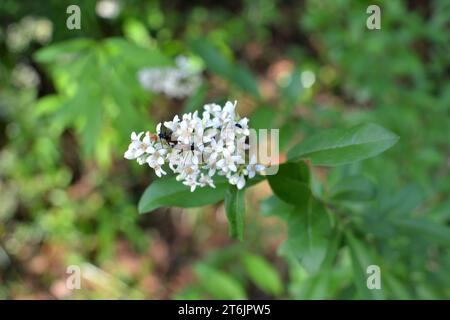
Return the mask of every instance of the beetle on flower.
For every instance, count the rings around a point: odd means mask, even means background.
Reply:
[[[124,155],[125,159],[136,160],[140,165],[147,163],[154,171],[159,178],[167,173],[161,168],[166,164],[177,176],[177,180],[188,186],[192,192],[198,187],[203,187],[207,186],[215,188],[213,175],[225,176],[231,184],[240,189],[244,188],[247,180],[264,171],[265,166],[257,163],[255,154],[250,156],[250,161],[246,163],[245,150],[249,150],[248,139],[250,133],[248,125],[249,119],[240,117],[236,112],[236,102],[227,101],[223,108],[216,104],[208,104],[204,106],[204,110],[201,117],[195,112],[182,115],[181,119],[176,115],[173,120],[157,124],[157,135],[158,139],[154,140],[148,137],[153,136],[148,132],[132,133],[130,145]],[[165,137],[174,144],[166,143],[160,137]],[[167,129],[169,133],[161,134],[162,128]]]

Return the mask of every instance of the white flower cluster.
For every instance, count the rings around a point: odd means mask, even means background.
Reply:
[[[47,44],[52,39],[53,29],[53,23],[48,18],[39,18],[31,16],[26,16],[18,22],[9,25],[6,32],[6,43],[9,49],[14,52],[20,52],[26,50],[32,42],[36,42],[40,44]]]
[[[182,98],[191,95],[201,82],[201,79],[197,69],[190,64],[187,58],[183,56],[178,56],[176,59],[176,67],[154,68],[149,68],[143,69],[138,72],[138,78],[142,87],[150,91],[158,93],[162,93],[170,97],[177,98]]]
[[[230,183],[241,189],[245,186],[246,178],[253,178],[256,173],[260,173],[266,168],[262,165],[257,163],[256,156],[250,155],[250,161],[246,161],[246,152],[249,148],[249,135],[248,118],[240,118],[235,112],[236,103],[226,102],[223,108],[216,104],[209,104],[204,106],[204,110],[200,118],[197,112],[184,114],[181,119],[176,115],[172,121],[157,124],[157,134],[153,135],[149,132],[132,133],[130,145],[124,155],[125,159],[136,160],[141,165],[146,163],[155,170],[156,175],[160,177],[166,173],[162,167],[166,164],[177,175],[176,180],[181,181],[193,191],[198,187],[215,187],[212,177],[216,174],[226,177]]]

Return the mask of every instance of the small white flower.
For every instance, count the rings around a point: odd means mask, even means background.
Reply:
[[[155,168],[155,167],[163,165],[165,162],[165,155],[167,154],[167,150],[165,149],[161,149],[157,150],[153,148],[153,152],[147,157],[146,161],[149,165],[150,167]]]
[[[214,182],[212,178],[208,175],[206,175],[202,173],[199,179],[199,184],[202,188],[203,187],[207,185],[208,185],[213,188],[215,188]]]
[[[236,130],[236,134],[240,135],[249,136],[250,134],[248,123],[249,119],[244,117],[245,118],[240,119],[235,125],[237,127]]]
[[[255,154],[250,158],[250,163],[248,164],[246,168],[249,178],[253,178],[256,174],[257,173],[259,173],[265,169],[265,166],[262,165],[257,163]]]
[[[149,145],[144,142],[140,140],[142,135],[145,133],[141,131],[138,135],[134,132],[133,131],[131,135],[131,140],[132,140],[127,150],[124,155],[125,159],[133,160],[138,158],[142,156],[146,151],[149,146]]]
[[[228,179],[229,183],[233,185],[236,185],[237,188],[240,189],[244,188],[246,182],[244,173],[239,174],[235,173],[237,174],[231,175]]]
[[[158,165],[152,168],[154,169],[156,175],[159,177],[163,176],[161,175],[166,175],[167,173],[161,168],[162,167]]]

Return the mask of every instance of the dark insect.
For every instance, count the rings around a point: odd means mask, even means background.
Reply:
[[[178,142],[179,141],[173,140],[172,141],[172,136],[173,132],[169,129],[163,126],[158,134],[159,139],[162,140],[166,141],[171,147],[175,146]]]

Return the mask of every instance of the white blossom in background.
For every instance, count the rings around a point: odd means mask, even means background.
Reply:
[[[13,68],[11,75],[11,83],[17,87],[22,88],[33,88],[37,87],[40,83],[40,78],[38,74],[35,69],[31,65],[20,63]]]
[[[18,22],[8,25],[6,32],[6,44],[9,50],[16,52],[20,52],[28,48],[29,45],[34,41],[40,44],[45,44],[51,41],[53,32],[53,24],[48,18],[39,18],[31,16],[26,16]]]
[[[141,69],[138,73],[138,78],[142,87],[147,90],[158,93],[162,93],[173,98],[183,98],[191,95],[201,82],[201,78],[199,74],[199,70],[192,65],[186,57],[182,56],[178,56],[176,59],[176,63],[175,67],[169,67],[147,68]]]
[[[119,14],[121,10],[121,8],[120,3],[116,0],[99,0],[101,1],[97,1],[95,10],[98,16],[105,19],[112,19],[116,18]]]
[[[189,187],[192,192],[198,187],[203,187],[207,186],[215,188],[213,176],[217,175],[226,177],[230,183],[240,189],[244,188],[247,180],[264,171],[265,167],[258,163],[255,155],[250,155],[250,160],[246,163],[246,152],[249,148],[248,139],[250,133],[247,118],[241,118],[235,112],[236,104],[228,101],[223,108],[216,104],[209,104],[204,106],[204,110],[201,116],[196,112],[184,114],[181,118],[176,115],[173,120],[157,124],[156,135],[149,132],[132,133],[128,149],[123,156],[127,159],[135,160],[141,165],[147,163],[155,172],[158,177],[167,174],[163,167],[165,165],[176,174],[176,179]]]

